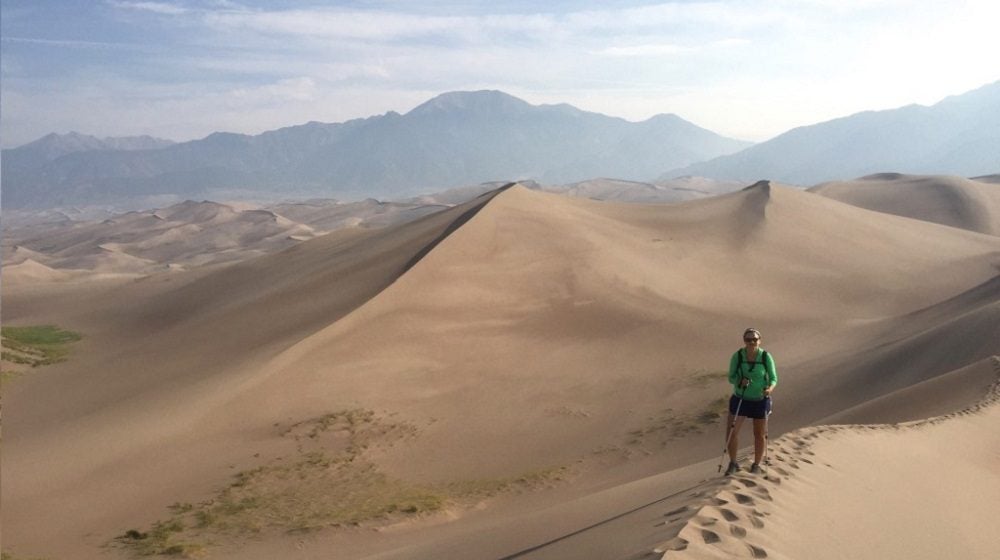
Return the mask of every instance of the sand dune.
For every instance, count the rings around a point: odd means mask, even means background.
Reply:
[[[990,175],[986,175],[974,177],[971,179],[979,182],[995,184],[1000,184],[1000,174],[994,174]]]
[[[992,235],[1000,235],[1000,189],[992,186],[989,175],[980,180],[945,176],[904,175],[895,173],[886,173],[868,176],[852,181],[825,183],[812,188],[813,192],[844,202],[865,208],[919,219]]]
[[[505,192],[398,281],[348,317],[297,346],[279,360],[273,376],[287,383],[291,374],[319,403],[334,398],[327,388],[343,389],[396,411],[408,406],[438,408],[437,402],[460,401],[465,412],[435,426],[439,439],[428,433],[416,446],[426,445],[425,460],[447,462],[452,472],[485,473],[536,466],[522,460],[540,454],[561,462],[573,460],[581,442],[622,420],[620,404],[609,405],[608,392],[645,414],[671,407],[691,411],[691,395],[676,395],[669,380],[682,378],[686,371],[711,368],[726,343],[714,331],[726,324],[758,323],[781,343],[794,324],[832,324],[892,316],[954,292],[953,278],[933,272],[958,265],[980,278],[992,278],[996,240],[957,232],[949,241],[932,225],[885,216],[875,224],[872,215],[796,190],[762,185],[735,195],[677,207],[640,207],[605,205],[545,196],[518,188]],[[534,454],[460,453],[458,449],[476,449],[493,428],[523,446],[535,445]],[[551,430],[537,428],[563,421],[547,417],[539,403],[553,403],[590,412],[588,420]],[[888,292],[902,273],[938,278],[908,287],[904,295],[872,301],[871,293]],[[389,396],[379,389],[403,381],[434,390]],[[849,238],[868,238],[871,251],[860,258]],[[408,473],[439,470],[440,466],[406,461]],[[270,408],[281,405],[273,387],[264,386]],[[701,332],[686,325],[716,322],[721,324]],[[381,349],[406,347],[400,358]],[[361,384],[352,381],[360,370],[368,371]],[[503,401],[492,398],[496,393],[516,395]],[[566,440],[576,443],[559,456]],[[414,328],[427,320],[434,328]],[[792,301],[809,302],[808,306],[788,305]],[[301,399],[285,406],[303,407]],[[518,429],[505,422],[516,417]],[[468,421],[478,416],[486,426]],[[494,418],[505,421],[491,428]],[[664,360],[674,354],[683,360]]]
[[[918,387],[997,354],[997,272],[1000,237],[854,207],[816,194],[764,182],[738,192],[674,205],[614,204],[557,196],[515,186],[403,225],[369,231],[347,230],[298,244],[288,250],[221,268],[155,276],[106,287],[4,286],[5,322],[52,320],[86,334],[72,359],[5,387],[4,546],[23,554],[99,558],[108,539],[132,527],[150,527],[173,502],[198,504],[229,484],[234,472],[267,468],[298,453],[284,431],[352,409],[372,411],[373,442],[359,457],[384,479],[426,486],[532,477],[528,474],[563,469],[572,482],[545,481],[550,490],[495,498],[482,511],[456,503],[436,515],[377,532],[325,530],[304,539],[289,538],[280,522],[265,524],[257,541],[212,550],[219,558],[328,557],[331,545],[348,557],[439,558],[441,549],[465,557],[510,555],[654,500],[639,489],[685,489],[698,481],[700,464],[719,450],[718,399],[727,392],[719,373],[747,324],[765,331],[765,347],[779,359],[782,380],[773,429],[775,435],[848,411],[852,422],[871,422],[910,387]],[[586,559],[589,537],[613,527],[635,537],[595,539],[633,554],[678,536],[681,520],[642,537],[620,524],[604,525],[561,542]],[[957,374],[950,403],[965,400],[981,377]],[[55,524],[66,529],[55,539],[48,528]],[[545,557],[550,546],[523,557]]]
[[[44,263],[50,259],[44,254],[25,247],[17,245],[13,245],[10,249],[8,253],[4,255],[4,265],[11,265],[19,264],[27,260],[31,260],[40,263]]]
[[[275,212],[321,231],[331,231],[344,227],[384,227],[404,223],[442,210],[450,206],[431,201],[427,203],[393,202],[384,202],[373,199],[367,199],[359,202],[344,203],[333,200],[316,200],[278,204],[271,207]],[[466,202],[475,196],[469,196],[455,203]]]
[[[20,254],[27,250],[42,255],[43,259],[31,257],[53,268],[90,270],[99,273],[123,273],[148,274],[168,269],[169,264],[181,268],[241,260],[289,247],[304,239],[315,237],[316,233],[310,226],[300,224],[267,210],[239,210],[219,203],[187,201],[164,209],[142,212],[130,212],[99,221],[87,222],[65,221],[57,223],[31,224],[5,231],[5,262],[17,262]]]
[[[596,179],[565,185],[543,187],[542,190],[578,197],[610,201],[645,203],[654,202],[676,202],[702,198],[734,191],[744,187],[740,182],[720,181],[698,177],[681,177],[667,181],[660,181],[655,184],[611,179]]]
[[[5,264],[2,271],[4,282],[24,283],[37,282],[47,282],[63,280],[70,276],[65,272],[55,270],[30,258],[25,258],[14,264]]]

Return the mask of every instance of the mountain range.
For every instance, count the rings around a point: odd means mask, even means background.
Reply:
[[[689,175],[749,182],[764,178],[805,186],[833,180],[843,180],[883,172],[899,172],[911,174],[944,174],[968,177],[996,173],[1000,168],[1000,80],[963,94],[949,97],[931,106],[911,105],[896,109],[864,112],[809,126],[799,127],[737,153],[723,156],[667,172],[662,178]]]
[[[403,115],[395,112],[333,124],[314,122],[251,135],[216,132],[200,140],[178,143],[147,137],[99,139],[79,134],[51,135],[2,153],[3,202],[7,208],[48,208],[67,205],[120,203],[128,199],[187,198],[329,197],[359,199],[370,197],[396,198],[479,183],[530,179],[549,184],[575,183],[598,178],[651,182],[692,176],[748,184],[763,178],[803,186],[885,172],[972,177],[1000,171],[1000,81],[928,106],[912,105],[890,110],[869,111],[794,129],[756,145],[718,135],[669,113],[636,123],[564,105],[533,105],[500,91],[451,92],[437,96]]]
[[[578,109],[566,104],[536,106],[499,91],[445,92],[403,115],[396,112],[334,124],[313,122],[254,135],[214,133],[204,139],[137,150],[123,149],[95,139],[89,143],[52,134],[22,147],[3,151],[4,204],[9,207],[47,207],[70,204],[111,202],[125,198],[169,194],[185,197],[219,197],[218,193],[311,195],[344,197],[395,196],[489,181],[528,178],[555,183],[580,181],[599,176],[645,180],[666,170],[740,150],[750,143],[720,136],[673,115],[660,115],[638,123]]]

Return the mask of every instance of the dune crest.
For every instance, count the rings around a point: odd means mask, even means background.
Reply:
[[[2,271],[3,278],[5,282],[53,282],[68,279],[71,275],[64,271],[59,271],[51,268],[29,257],[24,257],[21,261],[15,264],[8,264],[3,266]]]
[[[907,175],[896,173],[883,173],[866,176],[856,180],[825,183],[808,190],[850,204],[869,209],[947,225],[954,227],[991,235],[1000,235],[1000,191],[990,180],[990,176],[974,179],[946,176]]]

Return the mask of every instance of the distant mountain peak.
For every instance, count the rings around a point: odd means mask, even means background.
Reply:
[[[492,113],[521,112],[532,108],[532,105],[523,100],[498,90],[479,90],[477,91],[457,91],[444,93],[437,96],[410,111],[409,116],[415,116],[436,115],[444,113],[461,113],[472,112],[481,113],[485,112]]]
[[[865,111],[815,124],[798,127],[735,154],[727,155],[669,171],[662,178],[692,174],[718,179],[750,181],[765,175],[780,183],[806,186],[834,180],[844,180],[888,170],[920,175],[949,175],[970,176],[994,173],[997,169],[1000,150],[1000,81],[962,94],[949,97],[930,107],[912,104],[894,109]]]
[[[673,113],[661,113],[652,116],[644,122],[680,122],[687,123],[690,121],[687,121],[681,117]]]
[[[39,150],[48,157],[56,157],[74,152],[93,150],[133,150],[162,148],[173,144],[173,141],[152,137],[147,135],[128,137],[111,137],[101,138],[91,135],[84,134],[74,131],[63,134],[50,133],[32,142],[20,147],[32,150]]]

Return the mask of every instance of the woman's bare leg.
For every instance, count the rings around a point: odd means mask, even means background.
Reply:
[[[766,444],[766,419],[753,419],[753,427],[755,443],[754,459],[754,463],[761,463]]]
[[[737,417],[735,421],[735,427],[733,423],[733,415],[729,413],[727,424],[727,438],[728,444],[727,448],[731,462],[735,462],[738,445],[738,434],[745,417],[741,416]]]

